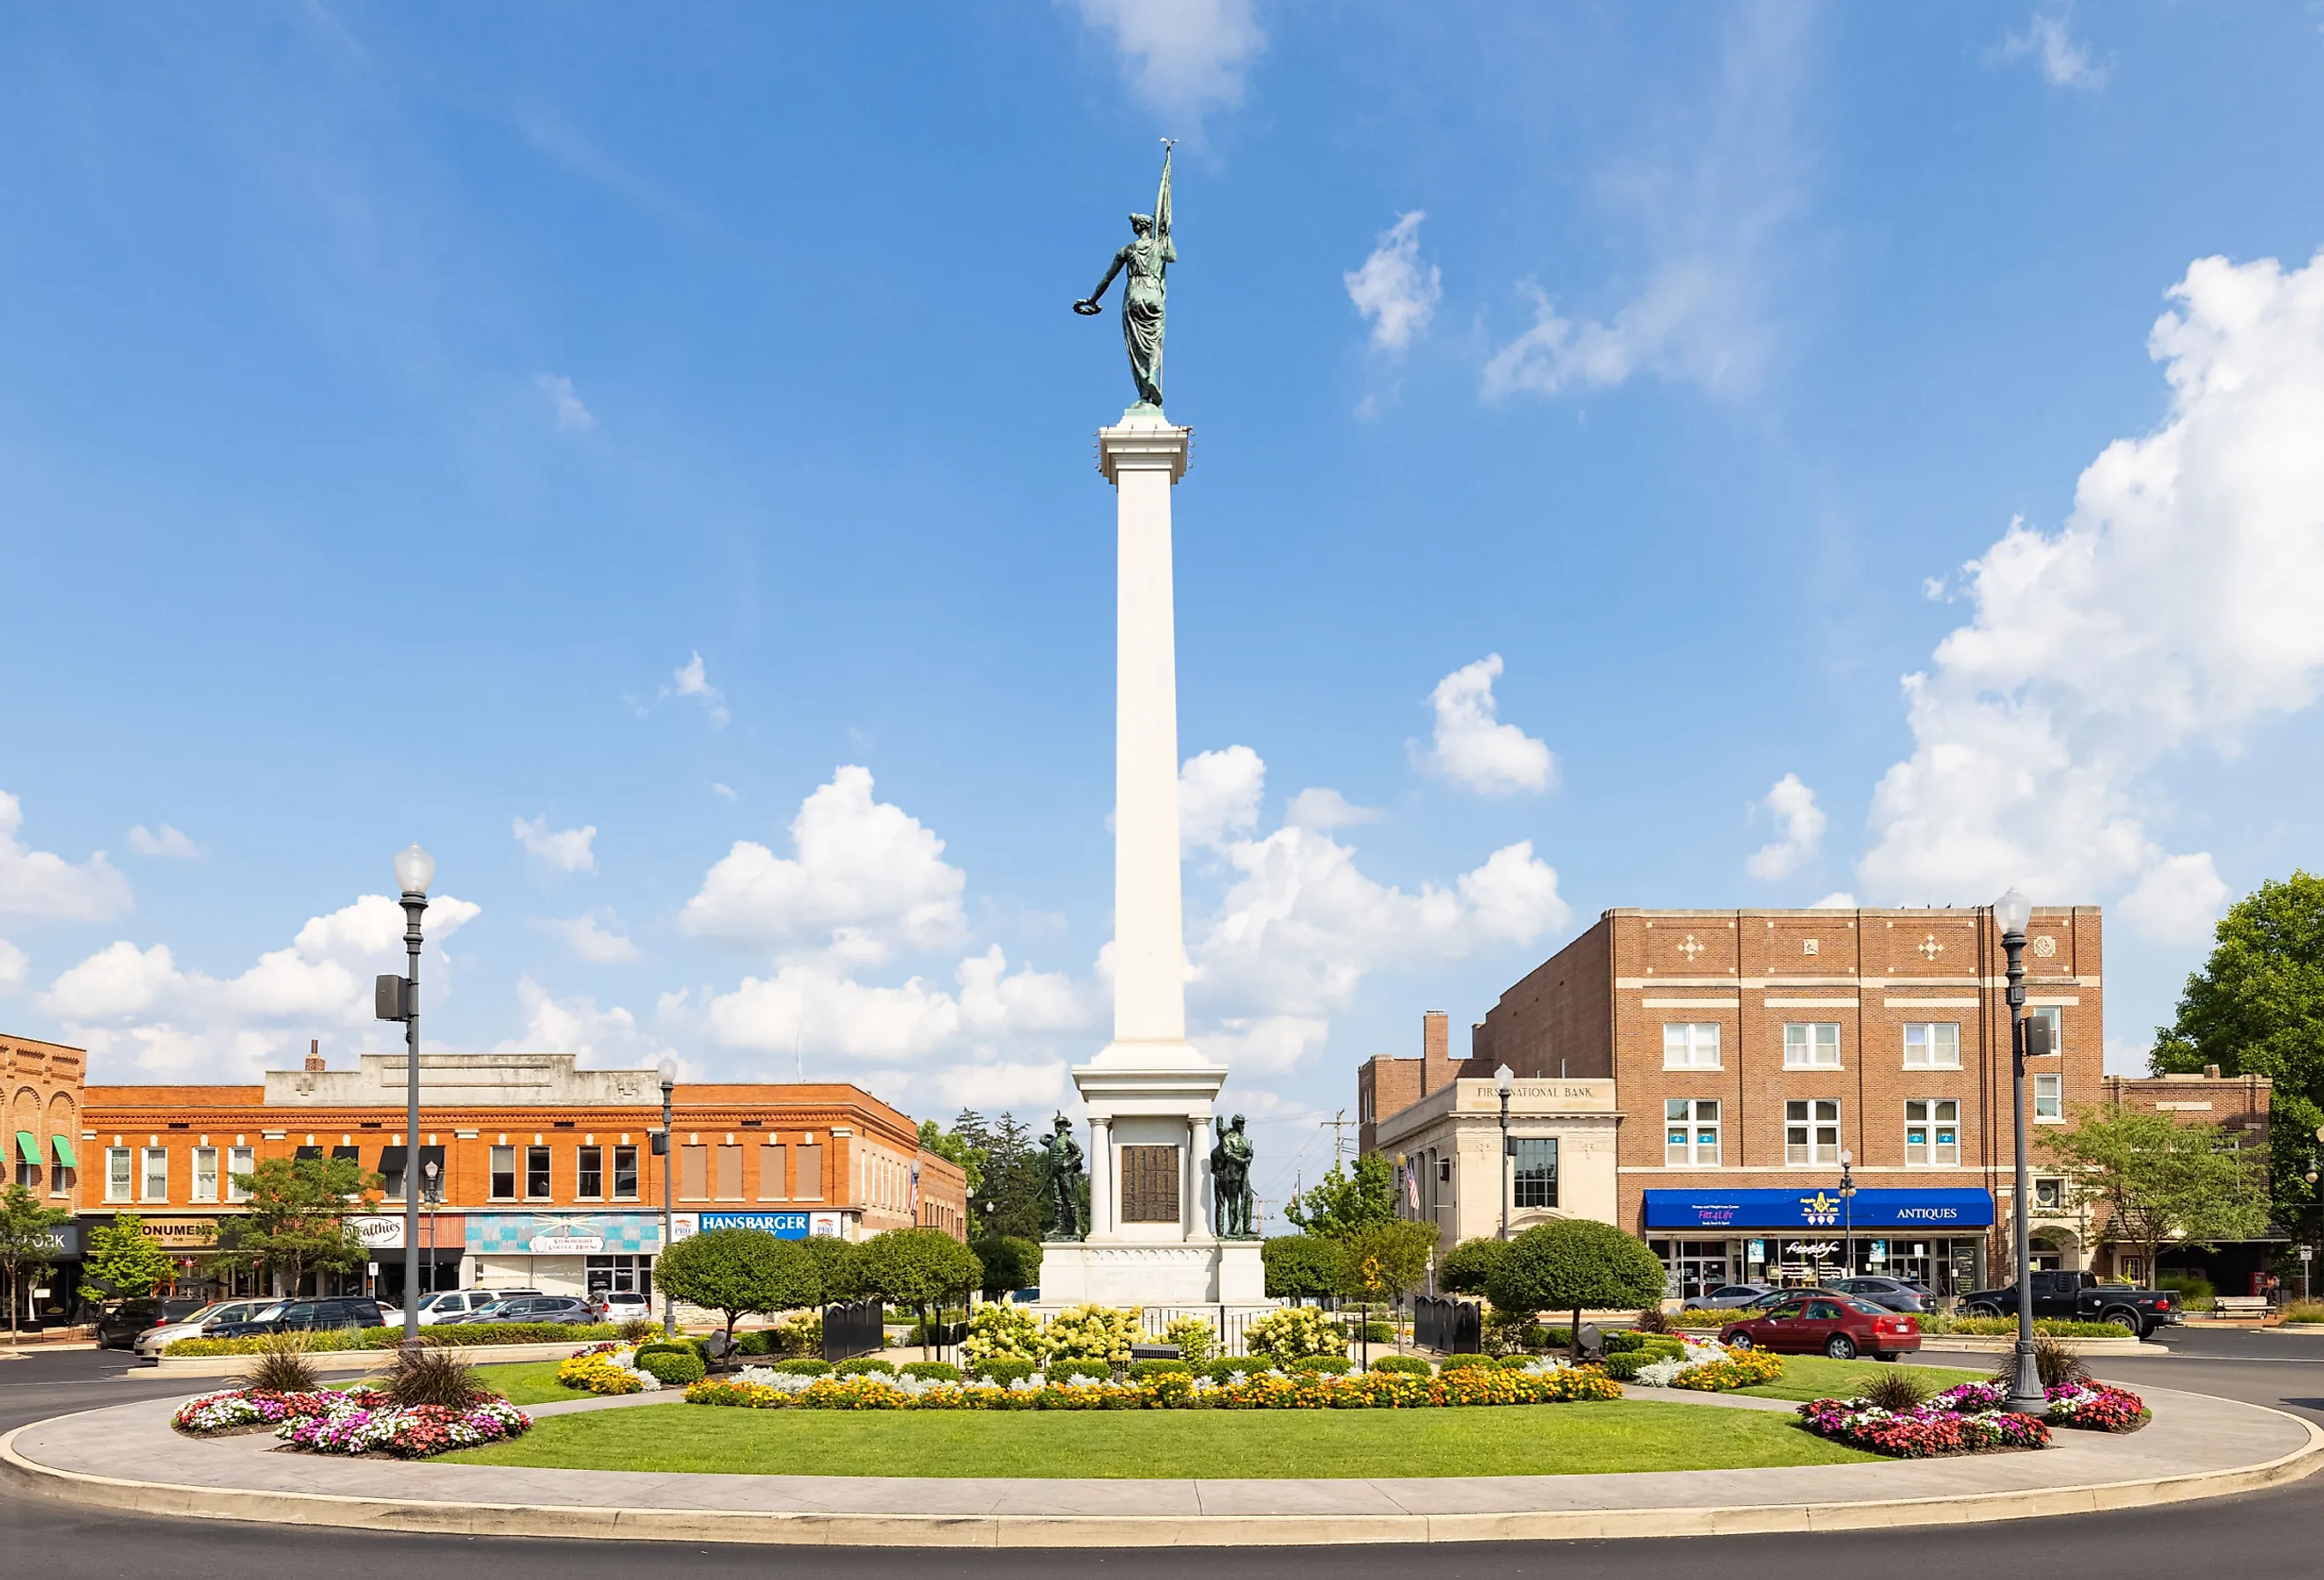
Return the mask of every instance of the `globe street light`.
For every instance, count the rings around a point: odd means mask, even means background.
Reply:
[[[393,857],[393,866],[406,918],[407,973],[404,976],[381,975],[375,979],[375,1019],[404,1022],[407,1049],[407,1122],[402,1182],[405,1203],[404,1245],[403,1342],[406,1346],[418,1345],[420,1262],[420,1196],[414,1165],[418,1158],[420,1096],[419,983],[422,939],[421,919],[437,864],[416,842]]]
[[[2047,1401],[2034,1354],[2029,1215],[2030,1181],[2025,1100],[2024,967],[2025,929],[2033,908],[2029,898],[2013,885],[1992,907],[2007,959],[2006,1000],[2010,1013],[2015,1163],[2013,1209],[2015,1245],[2018,1329],[2006,1408],[2015,1412],[2037,1417],[2046,1416]]]
[[[1499,1125],[1501,1136],[1501,1201],[1499,1238],[1504,1242],[1509,1238],[1511,1160],[1511,1147],[1508,1134],[1509,1105],[1513,1086],[1513,1071],[1504,1063],[1496,1069],[1494,1077],[1499,1102]]]
[[[672,1244],[674,1187],[672,1173],[675,1151],[672,1135],[673,1095],[678,1067],[675,1059],[666,1056],[657,1065],[662,1100],[662,1125],[656,1150],[663,1158],[664,1199],[661,1231],[662,1253],[666,1256]],[[665,1280],[662,1287],[665,1336],[673,1340],[677,1335],[673,1298]]]

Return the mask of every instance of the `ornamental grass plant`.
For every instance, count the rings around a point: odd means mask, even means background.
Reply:
[[[458,1408],[500,1396],[482,1384],[473,1363],[454,1352],[438,1349],[415,1348],[400,1351],[383,1379],[383,1389],[390,1403],[401,1408],[426,1405]]]
[[[300,1332],[261,1335],[251,1352],[255,1359],[238,1377],[236,1385],[244,1390],[283,1395],[310,1394],[319,1387],[317,1371],[308,1356],[312,1347],[309,1335]]]

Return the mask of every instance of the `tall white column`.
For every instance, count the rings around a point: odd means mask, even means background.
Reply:
[[[1114,1045],[1099,1057],[1099,1064],[1194,1062],[1186,1043],[1176,707],[1171,491],[1187,466],[1189,430],[1150,419],[1100,430],[1100,466],[1118,495],[1118,633]]]
[[[1091,1224],[1087,1226],[1089,1236],[1102,1238],[1113,1232],[1113,1156],[1110,1117],[1096,1116],[1092,1119],[1092,1140],[1088,1166],[1091,1187]]]

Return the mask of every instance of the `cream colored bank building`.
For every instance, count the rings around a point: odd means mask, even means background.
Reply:
[[[1616,1133],[1620,1119],[1612,1079],[1517,1079],[1511,1083],[1505,1147],[1500,1096],[1492,1079],[1457,1078],[1374,1123],[1375,1150],[1398,1165],[1397,1178],[1404,1213],[1438,1224],[1441,1247],[1500,1234],[1506,1186],[1509,1233],[1566,1217],[1616,1222],[1618,1204]]]

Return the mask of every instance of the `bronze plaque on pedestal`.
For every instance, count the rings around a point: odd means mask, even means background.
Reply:
[[[1119,1149],[1121,1185],[1120,1220],[1125,1223],[1175,1223],[1180,1221],[1180,1148],[1167,1145],[1125,1145]]]

